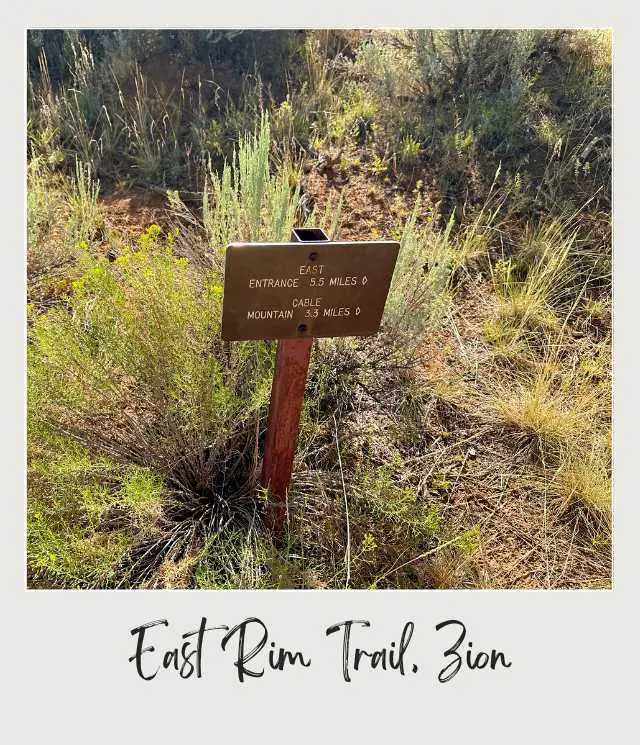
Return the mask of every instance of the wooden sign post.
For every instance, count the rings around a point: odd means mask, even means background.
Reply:
[[[287,514],[287,501],[312,344],[315,337],[372,335],[378,331],[399,249],[399,243],[389,241],[331,242],[322,230],[303,228],[292,230],[292,240],[288,243],[232,243],[227,247],[222,327],[222,337],[226,340],[279,339],[271,396],[261,478],[262,485],[269,490],[270,502],[269,521],[276,538],[282,538]]]
[[[313,339],[284,339],[279,341],[277,350],[275,371],[272,386],[267,429],[264,451],[261,482],[264,487],[269,489],[272,498],[270,520],[272,530],[276,536],[282,535],[286,519],[288,486],[290,482],[297,441],[301,413]]]

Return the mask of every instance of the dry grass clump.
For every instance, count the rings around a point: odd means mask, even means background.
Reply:
[[[477,585],[473,563],[477,548],[467,537],[457,543],[435,552],[428,558],[425,571],[434,589],[458,589]],[[473,537],[475,538],[475,533],[471,531]]]
[[[513,377],[508,382],[496,381],[488,385],[490,391],[488,404],[502,425],[513,432],[521,435],[520,442],[534,441],[541,455],[556,453],[563,444],[581,441],[589,430],[598,406],[598,392],[587,386],[564,384],[558,379],[562,377],[547,364],[532,376]]]
[[[469,385],[459,371],[455,369],[453,365],[447,364],[447,357],[451,350],[450,345],[442,339],[439,349],[434,347],[433,340],[429,346],[430,355],[425,353],[425,364],[417,373],[425,387],[432,393],[435,398],[462,408],[468,400],[469,392]]]
[[[541,334],[557,331],[562,326],[557,313],[570,311],[580,277],[572,261],[576,235],[570,220],[547,219],[525,236],[522,243],[508,259],[501,259],[491,266],[492,281],[498,297],[497,319],[488,323],[485,329],[487,338],[501,348],[521,351],[524,345],[538,342]]]
[[[488,384],[485,402],[485,414],[513,440],[515,446],[527,452],[533,465],[539,462],[544,468],[542,482],[549,484],[548,468],[555,472],[551,484],[551,491],[559,500],[560,512],[579,504],[588,514],[601,518],[611,514],[610,449],[607,445],[610,425],[610,390],[607,366],[600,355],[585,356],[579,363],[574,356],[571,368],[555,359],[563,347],[557,347],[546,360],[538,365],[533,374],[514,373]]]
[[[518,248],[509,260],[496,262],[492,268],[493,284],[498,296],[498,317],[485,325],[485,338],[492,342],[503,363],[483,383],[483,413],[528,458],[534,469],[538,463],[544,467],[541,477],[533,476],[534,487],[557,496],[560,513],[578,505],[590,517],[609,519],[611,506],[610,453],[601,445],[610,430],[610,346],[602,341],[608,338],[606,311],[609,301],[606,283],[596,272],[597,262],[593,254],[594,231],[579,233],[579,215],[558,218],[544,218],[539,225],[526,230]],[[549,469],[555,474],[549,490]]]
[[[611,478],[610,445],[606,437],[599,440],[595,439],[589,451],[569,450],[561,459],[560,464],[551,483],[551,490],[560,499],[562,511],[578,506],[586,510],[588,514],[609,521],[611,516]]]
[[[197,556],[189,555],[181,559],[176,561],[168,559],[162,562],[153,578],[141,586],[145,589],[161,588],[164,589],[187,589],[193,586],[195,566],[197,562]]]

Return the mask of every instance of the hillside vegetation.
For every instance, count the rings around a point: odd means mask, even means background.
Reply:
[[[27,551],[30,588],[609,588],[611,580],[611,45],[609,31],[204,31],[92,31],[30,31],[28,37],[27,210],[28,440]],[[401,249],[381,329],[374,337],[321,339],[314,344],[289,501],[285,545],[276,545],[263,522],[266,495],[258,483],[276,342],[221,342],[225,247],[231,240],[287,240],[293,226],[321,226],[334,239],[399,239]]]

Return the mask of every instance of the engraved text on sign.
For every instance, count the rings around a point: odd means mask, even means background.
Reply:
[[[228,247],[226,257],[222,336],[226,340],[272,339],[343,336],[368,336],[378,331],[400,244],[392,241],[365,241],[361,242],[252,243],[233,243]]]

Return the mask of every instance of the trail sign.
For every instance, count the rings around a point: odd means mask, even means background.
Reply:
[[[228,340],[279,339],[272,389],[262,469],[261,483],[271,494],[269,519],[277,539],[282,537],[286,517],[287,497],[295,452],[313,337],[366,336],[378,332],[400,244],[390,241],[334,242],[329,240],[321,229],[293,229],[291,243],[233,243],[228,246],[226,256],[222,327],[222,338]]]
[[[312,240],[298,243],[234,243],[227,247],[222,329],[222,338],[228,340],[273,339],[371,335],[378,331],[400,244],[389,241],[337,242],[313,240],[321,231],[299,230],[298,233],[312,233]]]

